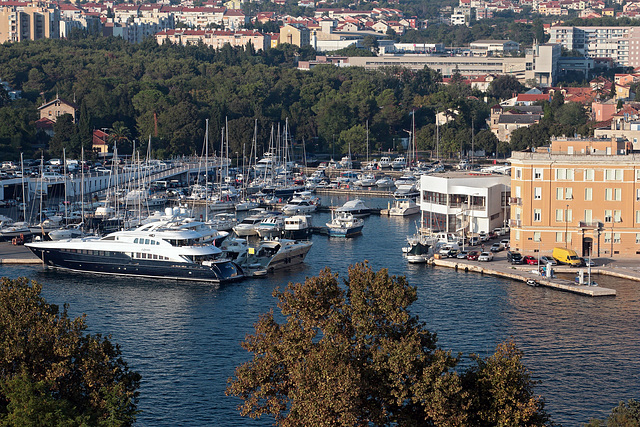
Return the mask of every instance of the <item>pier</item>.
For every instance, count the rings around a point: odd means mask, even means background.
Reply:
[[[446,259],[432,259],[428,262],[432,265],[444,267],[453,268],[457,271],[474,272],[500,277],[523,282],[530,280],[534,280],[541,286],[593,297],[610,296],[616,296],[616,290],[597,286],[593,286],[579,285],[569,280],[555,277],[551,278],[542,276],[532,271],[537,269],[538,265],[524,266],[516,266],[506,263],[506,260],[496,260],[485,263],[469,261],[461,259],[448,258]],[[555,266],[554,271],[560,273],[576,273],[578,269],[569,267]],[[592,275],[599,274],[615,275],[607,271],[592,267]],[[627,275],[626,278],[638,281],[640,277],[632,275]]]

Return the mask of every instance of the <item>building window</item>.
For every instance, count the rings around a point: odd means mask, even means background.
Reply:
[[[604,235],[604,243],[611,243],[611,233],[609,232],[605,232]]]
[[[621,237],[620,233],[613,233],[613,243],[615,244],[619,244],[621,241]]]
[[[521,198],[521,188],[520,186],[516,186],[515,189],[515,197],[520,198]]]
[[[605,172],[605,181],[622,181],[623,170],[621,169],[606,169]]]
[[[542,188],[540,187],[535,187],[534,190],[534,199],[537,200],[541,200],[542,196]]]
[[[558,187],[556,190],[556,200],[563,200],[564,192],[562,187]]]
[[[518,180],[522,179],[522,168],[514,168],[515,170],[515,179],[519,179]]]
[[[571,222],[572,220],[572,211],[571,209],[567,209],[566,212],[566,222]]]
[[[533,220],[535,222],[540,222],[541,220],[541,209],[534,209]]]
[[[563,222],[563,216],[564,210],[562,209],[556,209],[556,222]]]
[[[515,233],[515,240],[518,241],[520,240],[520,230],[516,230]]]
[[[534,180],[542,180],[543,178],[543,169],[535,168],[534,171]]]
[[[536,242],[540,242],[541,240],[541,232],[537,231],[533,233],[533,240]]]
[[[640,181],[640,169],[636,169],[636,175],[635,173],[636,177],[636,181]],[[636,138],[634,138],[634,142],[636,142]]]
[[[574,170],[572,169],[560,168],[556,170],[556,180],[567,180],[572,181],[574,178]]]
[[[613,198],[613,189],[609,188],[606,188],[605,191],[605,200],[607,201],[611,201]]]
[[[556,234],[555,241],[558,242],[562,242],[563,236],[563,232],[556,232]]]
[[[616,188],[615,190],[614,188],[614,200],[619,201],[621,201],[621,190],[620,188]]]
[[[614,210],[613,213],[613,218],[614,222],[618,223],[622,221],[621,216],[621,210]]]
[[[612,217],[613,215],[612,210],[605,210],[604,219],[605,222],[608,223],[612,222]]]
[[[636,244],[640,244],[640,233],[636,233]]]
[[[595,173],[594,174],[594,169],[585,169],[585,181],[594,181],[594,177]]]
[[[568,200],[572,200],[573,198],[572,191],[572,187],[569,187],[565,188],[565,199]]]
[[[635,221],[636,223],[640,223],[640,210],[636,210],[635,213],[635,219],[636,217]]]
[[[592,199],[592,188],[585,188],[585,201],[591,201]],[[638,194],[640,195],[640,191]]]
[[[584,221],[588,224],[590,224],[592,221],[592,210],[590,209],[586,209],[584,212]]]

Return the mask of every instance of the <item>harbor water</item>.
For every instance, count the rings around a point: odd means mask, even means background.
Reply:
[[[239,345],[260,315],[277,306],[271,292],[277,287],[315,275],[327,265],[344,277],[350,264],[367,260],[373,269],[388,268],[392,275],[405,275],[418,290],[418,300],[410,309],[438,335],[439,345],[456,353],[490,355],[499,342],[512,338],[524,353],[524,362],[539,383],[535,390],[544,397],[553,420],[567,426],[579,425],[594,417],[603,417],[621,401],[640,397],[640,283],[605,277],[598,277],[599,284],[617,290],[617,297],[592,298],[543,288],[529,287],[522,283],[441,268],[408,264],[401,253],[407,235],[415,233],[417,216],[406,218],[372,216],[366,219],[362,236],[346,239],[313,236],[314,245],[303,265],[260,278],[219,286],[208,284],[84,275],[51,270],[45,271],[39,266],[0,266],[0,275],[11,277],[25,276],[43,283],[43,294],[50,303],[70,303],[70,313],[75,316],[86,313],[90,333],[110,334],[121,347],[125,358],[142,376],[139,426],[210,425],[240,426],[271,425],[272,419],[253,420],[240,417],[236,409],[239,400],[223,395],[235,367],[252,357]],[[312,224],[320,227],[330,219],[329,213],[315,213]],[[370,207],[387,208],[387,200],[369,199]],[[324,203],[338,205],[347,199],[326,197]]]

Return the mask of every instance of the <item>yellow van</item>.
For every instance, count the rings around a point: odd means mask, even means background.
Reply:
[[[580,259],[575,251],[570,249],[557,247],[553,249],[552,256],[558,263],[563,264],[567,264],[573,266],[580,266],[581,262]]]

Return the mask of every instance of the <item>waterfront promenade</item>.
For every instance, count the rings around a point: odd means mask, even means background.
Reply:
[[[616,296],[616,290],[597,286],[581,286],[571,280],[557,277],[551,278],[542,277],[536,273],[538,267],[534,265],[512,265],[506,262],[506,250],[494,254],[494,260],[490,262],[479,262],[453,258],[439,259],[434,259],[430,262],[436,266],[451,268],[461,271],[472,272],[506,278],[522,282],[532,279],[542,286],[559,290],[571,292],[589,296]],[[597,278],[598,275],[605,275],[640,282],[640,265],[636,260],[628,259],[602,259],[594,259],[596,266],[591,268],[592,278]],[[15,264],[41,264],[41,260],[31,253],[29,249],[20,245],[14,245],[9,242],[0,242],[0,264],[8,265]],[[578,268],[563,266],[555,266],[553,271],[557,274],[577,274]]]

